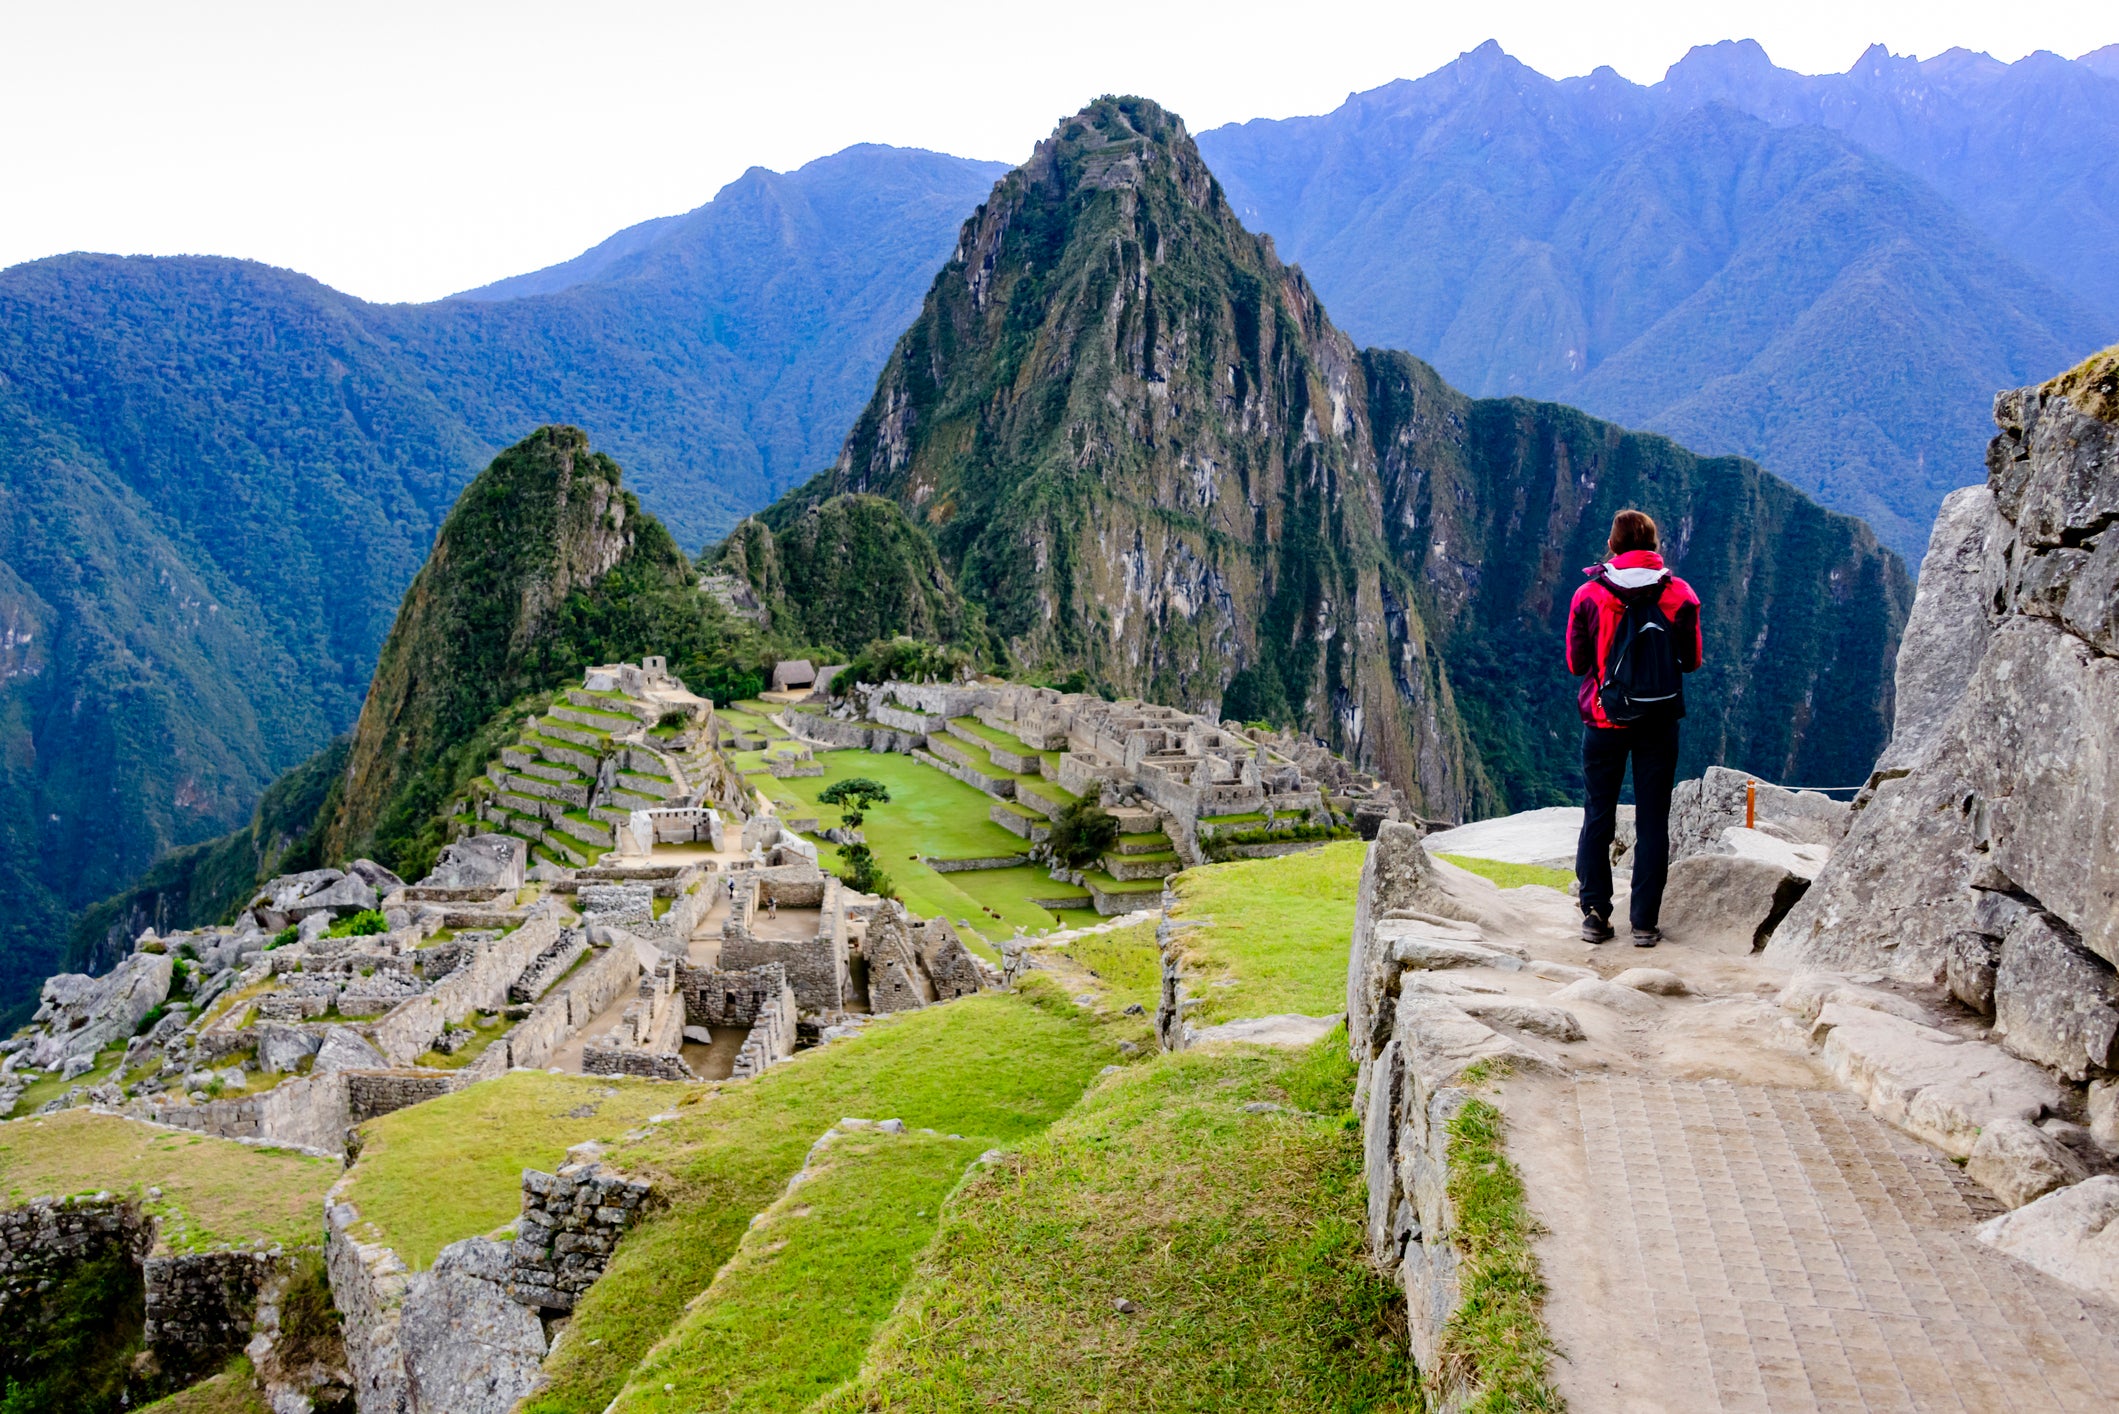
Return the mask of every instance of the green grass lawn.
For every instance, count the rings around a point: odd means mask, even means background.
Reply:
[[[861,830],[907,908],[922,917],[943,916],[970,926],[988,938],[1006,938],[1018,927],[1037,933],[1078,919],[1072,910],[1056,914],[1032,903],[1031,898],[1080,894],[1087,913],[1087,894],[1049,879],[1043,870],[1030,866],[942,874],[920,861],[926,857],[975,858],[1021,855],[1028,843],[990,821],[993,798],[907,755],[849,750],[817,751],[823,776],[778,779],[763,775],[746,775],[746,782],[765,793],[785,815],[817,818],[820,830],[842,823],[839,809],[816,803],[819,792],[838,780],[862,776],[882,782],[893,799],[867,813]],[[834,872],[840,866],[836,847],[817,840],[823,867]]]
[[[1293,855],[1214,864],[1185,871],[1170,881],[1180,901],[1174,916],[1203,925],[1182,933],[1188,971],[1199,975],[1187,985],[1205,1001],[1192,1017],[1201,1025],[1284,1012],[1326,1016],[1344,1010],[1347,966],[1359,878],[1367,845],[1347,840]]]
[[[1149,922],[1072,939],[1053,948],[1092,973],[1109,988],[1113,1007],[1137,1003],[1151,1013],[1160,1001],[1161,972],[1160,957],[1156,942],[1156,924]]]
[[[614,1141],[653,1113],[664,1112],[700,1089],[668,1082],[516,1071],[365,1123],[361,1155],[352,1170],[351,1200],[363,1216],[364,1238],[391,1246],[414,1272],[428,1268],[443,1245],[496,1229],[520,1213],[521,1172],[528,1167],[550,1172],[563,1162],[567,1147],[587,1140]]]
[[[1094,1088],[1075,1110],[1004,1163],[973,1175],[952,1200],[933,1248],[864,1362],[860,1379],[812,1407],[831,1414],[891,1410],[1067,1410],[1411,1411],[1420,1407],[1395,1292],[1364,1260],[1360,1133],[1347,1122],[1352,1079],[1341,1032],[1305,1052],[1179,1052],[1126,1070]],[[1251,1101],[1281,1103],[1281,1112],[1245,1113]]]
[[[1026,755],[1040,755],[1012,734],[989,726],[974,717],[968,716],[950,719],[951,724],[961,728],[991,746],[997,746],[1012,753]]]
[[[288,1150],[245,1145],[229,1140],[154,1127],[119,1117],[75,1109],[0,1126],[0,1191],[12,1207],[40,1196],[57,1197],[101,1191],[132,1197],[161,1220],[161,1240],[172,1252],[200,1251],[259,1240],[294,1245],[320,1241],[322,1197],[341,1173],[339,1163]],[[160,1188],[160,1197],[147,1196],[150,1188]]]
[[[96,1085],[108,1080],[124,1057],[123,1044],[104,1049],[98,1056],[92,1069],[70,1080],[63,1079],[60,1073],[43,1075],[28,1084],[8,1114],[25,1116],[32,1115],[44,1105],[61,1097],[76,1087]]]
[[[567,1337],[546,1364],[553,1383],[525,1403],[531,1414],[595,1414],[606,1407],[650,1347],[684,1318],[689,1304],[737,1248],[751,1218],[774,1203],[816,1137],[842,1117],[901,1118],[907,1126],[963,1135],[984,1147],[1018,1143],[1065,1113],[1104,1064],[1117,1060],[1115,1037],[1138,1022],[1096,1022],[1035,979],[1021,994],[984,994],[874,1022],[854,1037],[800,1055],[751,1081],[700,1094],[677,1119],[611,1155],[612,1163],[654,1176],[667,1202],[624,1239],[605,1275],[577,1308]]]
[[[1565,892],[1574,881],[1573,871],[1526,864],[1512,863],[1456,854],[1444,854],[1437,857],[1493,881],[1503,889],[1532,885],[1541,885]]]
[[[838,1138],[814,1164],[803,1184],[776,1200],[745,1232],[734,1254],[637,1370],[612,1408],[615,1414],[699,1414],[709,1411],[795,1414],[857,1373],[864,1353],[940,1223],[944,1201],[981,1150],[981,1141],[912,1132],[894,1137],[870,1131]]]

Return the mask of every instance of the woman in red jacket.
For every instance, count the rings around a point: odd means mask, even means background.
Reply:
[[[1581,679],[1577,698],[1584,727],[1583,760],[1587,799],[1576,859],[1585,940],[1597,944],[1613,938],[1611,856],[1619,794],[1631,757],[1636,811],[1636,839],[1630,910],[1634,945],[1651,948],[1660,940],[1659,911],[1668,869],[1668,817],[1678,751],[1678,723],[1685,713],[1681,676],[1698,668],[1703,651],[1697,594],[1663,564],[1655,521],[1631,508],[1615,515],[1609,537],[1610,561],[1584,569],[1588,581],[1576,591],[1569,614],[1566,650],[1568,669]]]

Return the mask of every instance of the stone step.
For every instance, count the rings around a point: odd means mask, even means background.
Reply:
[[[579,747],[585,747],[598,752],[608,743],[608,735],[548,716],[539,720],[537,730],[540,735]]]
[[[665,801],[681,794],[676,782],[663,776],[646,774],[635,771],[622,771],[618,773],[619,788],[637,795],[652,797],[659,801]]]
[[[539,759],[525,761],[512,767],[518,772],[553,782],[562,784],[579,782],[585,785],[589,779],[588,775],[572,766]]]
[[[1157,854],[1173,850],[1174,846],[1167,836],[1159,832],[1152,835],[1121,836],[1116,853],[1122,855]]]
[[[639,794],[629,790],[615,788],[604,792],[599,804],[607,808],[630,810],[658,808],[664,803],[661,798]]]
[[[553,704],[548,710],[548,719],[588,728],[612,735],[628,734],[642,725],[641,721],[632,715],[584,709],[566,705]]]

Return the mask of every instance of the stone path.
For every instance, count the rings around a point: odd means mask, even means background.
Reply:
[[[1556,1082],[1539,1109],[1574,1142],[1510,1148],[1524,1159],[1534,1207],[1554,1232],[1540,1247],[1553,1297],[1554,1333],[1564,1352],[1560,1379],[1576,1414],[1604,1411],[2052,1411],[2119,1411],[2119,1314],[1974,1241],[1971,1230],[2001,1209],[1942,1156],[1879,1121],[1847,1093],[1617,1073]]]

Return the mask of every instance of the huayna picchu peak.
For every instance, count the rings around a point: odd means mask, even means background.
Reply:
[[[1116,690],[1234,718],[1302,727],[1409,792],[1429,819],[1454,819],[1567,799],[1574,767],[1548,744],[1568,735],[1572,702],[1553,654],[1576,566],[1594,562],[1612,511],[1636,503],[1676,530],[1676,555],[1706,600],[1710,639],[1687,764],[1740,763],[1780,778],[1860,776],[1888,733],[1891,660],[1911,594],[1904,568],[1858,521],[1825,511],[1741,458],[1705,458],[1548,403],[1466,399],[1406,354],[1358,350],[1333,325],[1307,281],[1237,220],[1178,117],[1141,98],[1104,98],[1061,124],[970,218],[833,467],[759,516],[776,536],[845,495],[885,495],[931,538],[942,566],[1014,662],[1032,672],[1082,672]],[[739,548],[758,533],[739,529],[723,562],[770,588]]]

